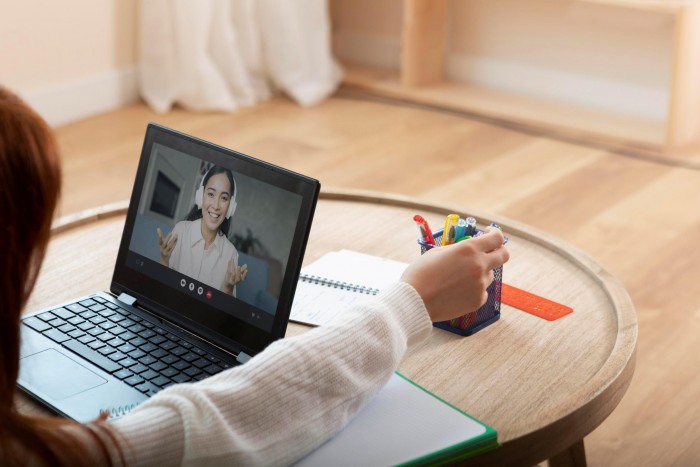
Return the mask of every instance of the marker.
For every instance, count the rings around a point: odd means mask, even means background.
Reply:
[[[463,237],[468,234],[466,234],[467,224],[465,219],[459,218],[457,224],[456,233],[455,237],[458,239]]]
[[[467,217],[466,222],[466,228],[465,235],[474,236],[474,235],[476,231],[476,219],[473,217]]]
[[[456,214],[451,214],[446,217],[445,224],[442,237],[442,245],[444,246],[452,244],[455,242],[457,224],[460,217]]]
[[[472,236],[466,235],[468,236],[463,236],[457,239],[455,243],[458,243],[462,241],[467,240],[472,238]]]
[[[421,241],[427,244],[431,245],[435,245],[435,240],[426,220],[420,215],[416,214],[414,217],[414,220],[418,226],[420,234]]]

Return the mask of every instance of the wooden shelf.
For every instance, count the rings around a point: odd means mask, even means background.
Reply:
[[[577,0],[581,2],[650,11],[669,16],[673,22],[672,37],[671,77],[668,86],[667,118],[658,121],[586,107],[530,97],[444,80],[444,52],[449,10],[447,0],[403,0],[403,9],[400,71],[393,72],[346,64],[345,84],[376,94],[485,116],[505,123],[548,132],[559,136],[657,153],[669,153],[681,151],[700,142],[700,88],[697,84],[700,80],[700,3],[692,0]]]
[[[378,95],[482,115],[486,117],[575,139],[590,138],[613,145],[658,152],[661,148],[665,137],[665,122],[645,120],[623,115],[613,115],[608,112],[541,100],[464,84],[448,82],[416,87],[401,85],[399,72],[346,64],[344,84],[349,87],[360,89]]]

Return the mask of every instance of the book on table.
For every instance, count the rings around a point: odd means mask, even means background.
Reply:
[[[305,467],[345,466],[436,465],[445,465],[474,456],[499,447],[495,430],[439,398],[400,374],[395,373],[384,388],[355,416],[343,430],[299,462],[296,466]]]

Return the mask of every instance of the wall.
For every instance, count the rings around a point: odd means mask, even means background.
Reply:
[[[448,4],[447,43],[445,54],[445,75],[447,79],[535,97],[575,104],[656,120],[665,120],[668,108],[673,32],[673,21],[669,14],[572,0],[450,0]],[[331,0],[334,35],[334,51],[340,60],[398,70],[400,57],[402,0]]]
[[[137,100],[136,67],[137,0],[73,0],[69,2],[0,0],[0,83],[19,93],[53,125],[59,125],[112,109]]]

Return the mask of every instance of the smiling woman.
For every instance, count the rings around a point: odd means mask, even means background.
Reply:
[[[219,166],[214,166],[205,175],[195,195],[195,203],[186,220],[178,223],[168,235],[164,236],[161,230],[157,229],[161,263],[179,272],[235,297],[235,285],[247,278],[247,264],[238,266],[238,252],[228,237],[232,217],[237,205],[236,200],[236,184],[231,171]]]

